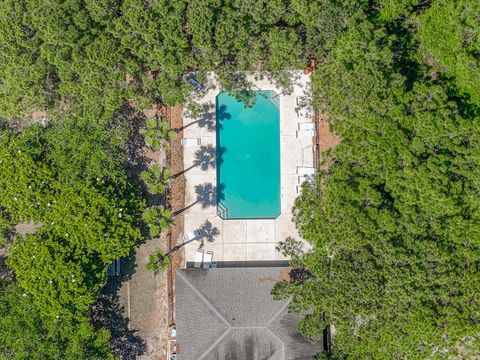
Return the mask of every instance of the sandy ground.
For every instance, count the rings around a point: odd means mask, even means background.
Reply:
[[[26,235],[34,232],[39,228],[43,225],[42,224],[28,223],[20,223],[15,226],[15,233],[21,235]]]
[[[146,264],[150,255],[160,247],[165,249],[168,237],[165,234],[160,238],[149,240],[139,246],[136,250],[131,279],[123,283],[120,289],[120,301],[124,310],[124,316],[129,319],[128,326],[131,331],[144,342],[144,347],[142,353],[136,354],[135,359],[149,359],[161,360],[166,359],[167,355],[168,326],[167,279],[167,273],[163,272],[156,275],[146,269]]]
[[[320,114],[319,119],[318,131],[318,135],[320,140],[320,153],[336,147],[339,143],[341,141],[340,137],[332,132],[331,127],[326,116],[324,114]]]

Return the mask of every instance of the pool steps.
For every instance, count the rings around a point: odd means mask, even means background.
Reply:
[[[217,201],[217,215],[223,219],[228,219],[228,209],[221,201]]]

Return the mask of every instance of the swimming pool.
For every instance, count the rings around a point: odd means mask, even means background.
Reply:
[[[243,102],[223,91],[216,98],[217,186],[217,211],[219,216],[226,219],[276,218],[280,213],[280,134],[279,99],[274,91],[254,91],[255,101],[252,107],[245,107]]]

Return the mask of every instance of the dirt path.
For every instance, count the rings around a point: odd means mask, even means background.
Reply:
[[[169,284],[168,290],[169,298],[169,318],[171,324],[175,323],[175,305],[174,301],[175,283],[175,270],[184,265],[184,250],[183,248],[173,254],[171,265],[168,270]],[[183,208],[185,204],[185,177],[182,175],[173,179],[170,201],[172,209],[174,213]],[[170,166],[172,173],[180,173],[183,169],[183,149],[181,143],[183,136],[183,131],[178,131],[175,139],[171,143],[171,147]],[[172,228],[170,240],[170,248],[174,247],[178,238],[183,234],[183,214],[175,216],[175,226]],[[183,126],[183,122],[181,114],[182,109],[179,105],[170,110],[170,118],[171,128],[178,129]]]
[[[136,249],[135,260],[131,277],[128,281],[123,283],[120,290],[124,314],[129,320],[128,324],[130,331],[133,331],[136,336],[142,339],[145,345],[142,354],[136,357],[136,359],[155,360],[163,360],[167,358],[168,325],[167,280],[167,274],[163,272],[155,276],[152,272],[146,269],[146,264],[150,255],[159,248],[166,249],[167,237],[164,233],[162,237],[149,240],[142,244]]]

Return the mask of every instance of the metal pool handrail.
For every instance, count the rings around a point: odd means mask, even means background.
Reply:
[[[228,219],[228,208],[220,201],[218,201],[217,204],[217,215],[221,217],[223,219]]]
[[[273,93],[274,95],[269,97],[269,99],[278,109],[280,106],[280,95],[282,94],[276,94],[274,91]]]

